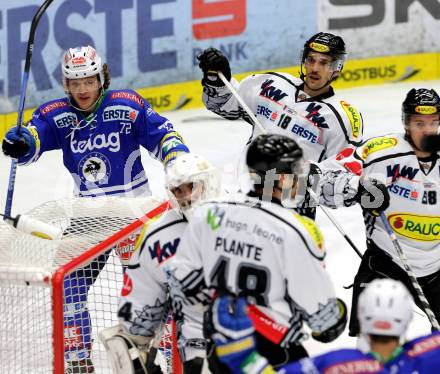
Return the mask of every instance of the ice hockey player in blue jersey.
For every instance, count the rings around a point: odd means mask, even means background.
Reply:
[[[64,164],[73,177],[77,195],[84,197],[92,197],[108,195],[124,195],[137,196],[150,194],[147,177],[141,162],[140,145],[166,165],[178,155],[189,151],[178,132],[173,129],[173,125],[165,118],[156,113],[142,97],[132,90],[108,90],[110,82],[109,70],[93,47],[76,47],[67,50],[61,63],[63,84],[67,97],[50,101],[42,105],[34,112],[31,120],[26,126],[10,128],[2,144],[3,154],[18,159],[19,165],[27,165],[38,160],[44,152],[57,149],[62,149]],[[106,253],[86,267],[71,274],[65,281],[65,357],[69,373],[94,373],[93,366],[89,357],[92,343],[90,317],[87,308],[87,292],[104,266],[108,255]]]
[[[140,145],[165,164],[174,159],[179,152],[189,152],[181,137],[173,128],[173,125],[165,118],[156,113],[142,97],[132,90],[109,90],[110,76],[107,64],[104,64],[94,48],[89,46],[68,49],[61,63],[63,84],[67,97],[50,101],[40,106],[34,113],[28,125],[20,128],[14,127],[7,132],[3,145],[4,154],[17,159],[21,166],[37,161],[44,152],[57,149],[63,150],[63,163],[73,177],[79,196],[95,196],[130,193],[134,195],[149,193],[148,181],[141,163]]]
[[[221,361],[229,366],[235,373],[258,374],[283,373],[292,374],[345,373],[358,374],[362,373],[425,374],[437,373],[440,363],[440,332],[418,338],[401,345],[412,316],[413,299],[403,284],[392,279],[377,279],[370,283],[360,296],[358,307],[361,332],[364,336],[370,348],[369,354],[355,349],[343,349],[331,352],[312,358],[305,358],[297,362],[289,364],[275,371],[264,357],[258,354],[255,348],[254,328],[247,314],[247,305],[244,299],[235,299],[224,297],[217,299],[214,305],[217,353]]]

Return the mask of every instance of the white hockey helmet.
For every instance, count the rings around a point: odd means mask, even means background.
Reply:
[[[358,317],[362,334],[374,335],[393,336],[400,337],[404,335],[412,318],[412,309],[413,299],[406,287],[401,282],[390,279],[377,279],[372,281],[360,295],[358,305]]]
[[[99,79],[102,87],[104,81],[103,64],[101,58],[93,47],[89,46],[82,46],[80,47],[70,48],[65,53],[62,60],[61,67],[63,78],[63,85],[65,90],[67,90],[67,79],[79,79],[99,75]]]
[[[176,158],[166,169],[166,183],[169,190],[171,190],[184,184],[191,183],[196,184],[201,183],[202,191],[198,200],[212,199],[218,196],[220,192],[220,182],[216,168],[206,159],[200,155],[193,153],[184,153]],[[184,210],[189,207],[182,207]],[[193,204],[196,201],[192,201]]]

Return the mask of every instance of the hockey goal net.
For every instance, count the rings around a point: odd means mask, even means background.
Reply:
[[[117,312],[118,300],[123,283],[123,273],[121,261],[136,245],[138,237],[151,221],[169,209],[169,203],[151,198],[105,198],[90,199],[77,198],[48,202],[30,211],[28,216],[61,228],[62,235],[59,239],[47,240],[22,232],[3,222],[0,223],[0,373],[63,373],[76,372],[111,373],[111,368],[104,348],[97,335],[101,329],[117,324]],[[159,349],[162,354],[161,370],[171,373],[180,371],[172,321],[168,318]],[[78,323],[78,317],[83,315],[85,322]]]

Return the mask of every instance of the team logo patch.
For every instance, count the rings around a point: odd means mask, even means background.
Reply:
[[[397,138],[391,137],[382,137],[380,138],[375,138],[370,140],[365,144],[364,144],[361,157],[365,160],[369,155],[375,152],[396,146],[398,142]]]
[[[124,121],[135,122],[137,118],[139,111],[134,109],[129,106],[119,105],[115,105],[105,108],[102,115],[103,122],[114,121]]]
[[[53,117],[53,119],[57,128],[67,128],[78,123],[78,119],[76,114],[73,112],[65,112],[61,114]]]
[[[362,126],[361,117],[358,111],[352,106],[347,102],[343,101],[340,102],[340,103],[346,114],[349,119],[352,130],[353,135],[355,138],[359,138],[362,133]]]
[[[400,235],[414,240],[427,242],[440,240],[440,216],[428,216],[416,215],[408,213],[396,213],[398,214],[393,214],[388,217],[388,221],[395,232]]]
[[[133,288],[133,284],[132,279],[128,276],[126,272],[125,271],[123,278],[123,285],[121,291],[121,296],[127,296],[131,293]]]
[[[126,265],[128,265],[130,259],[136,250],[137,248],[136,244],[140,235],[141,234],[136,232],[121,242],[116,245],[115,249],[115,253],[119,256],[122,263]]]
[[[114,92],[110,95],[110,99],[122,99],[129,100],[135,102],[142,107],[144,107],[144,102],[142,98],[138,94],[129,92],[121,91],[116,91],[118,92]]]
[[[61,108],[68,107],[69,105],[68,103],[63,101],[58,101],[60,102],[54,102],[47,105],[41,109],[41,113],[44,115],[54,110]]]
[[[97,152],[93,152],[86,156],[80,161],[79,166],[79,174],[82,182],[86,184],[90,183],[97,184],[107,184],[111,171],[110,163],[106,156],[102,154]]]
[[[319,249],[323,250],[324,246],[324,239],[322,234],[318,227],[313,220],[295,213],[296,218],[301,222],[303,226],[307,231],[308,232]],[[322,253],[319,255],[322,256]]]
[[[313,50],[322,53],[329,52],[330,50],[329,46],[319,43],[313,42],[309,44],[309,47]]]
[[[416,106],[415,110],[416,112],[421,114],[428,115],[432,114],[437,113],[437,108],[433,106]]]
[[[408,356],[411,357],[416,357],[426,352],[431,351],[439,347],[440,345],[440,337],[439,335],[436,335],[429,337],[420,341],[415,344],[414,345],[412,349],[407,352]]]
[[[208,225],[210,226],[213,231],[217,230],[222,224],[223,219],[226,212],[217,206],[212,209],[210,208],[208,209],[207,220]]]

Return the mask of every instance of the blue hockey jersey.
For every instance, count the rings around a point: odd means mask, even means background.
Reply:
[[[391,361],[385,365],[389,373],[410,374],[428,374],[440,372],[440,332],[435,332],[435,333],[425,336],[417,338],[404,344],[402,353]]]
[[[358,350],[352,349],[342,349],[337,351],[333,351],[313,358],[305,358],[297,362],[284,366],[281,372],[291,374],[313,374],[324,373],[328,374],[345,373],[355,374],[380,373],[389,373],[380,362],[378,362],[371,354],[365,354]]]
[[[67,98],[54,100],[44,104],[35,111],[28,127],[36,141],[36,152],[18,160],[20,164],[28,164],[37,160],[43,152],[58,149],[63,150],[63,163],[74,178],[78,196],[97,196],[115,194],[125,194],[132,191],[135,196],[149,190],[147,177],[141,162],[140,145],[165,164],[176,157],[179,152],[189,152],[180,135],[173,129],[173,125],[165,118],[156,113],[142,97],[132,90],[110,90],[105,92],[97,108],[93,113],[86,117],[78,110],[71,106]]]
[[[375,359],[372,355],[363,353],[358,350],[350,349],[345,349],[334,351],[318,356],[311,358],[306,358],[294,363],[283,366],[279,372],[289,374],[316,374],[320,373],[329,374],[343,373],[360,374],[372,373],[413,374],[430,374],[440,372],[440,331],[429,335],[417,338],[404,344],[400,353],[391,360],[385,363],[381,363]]]

